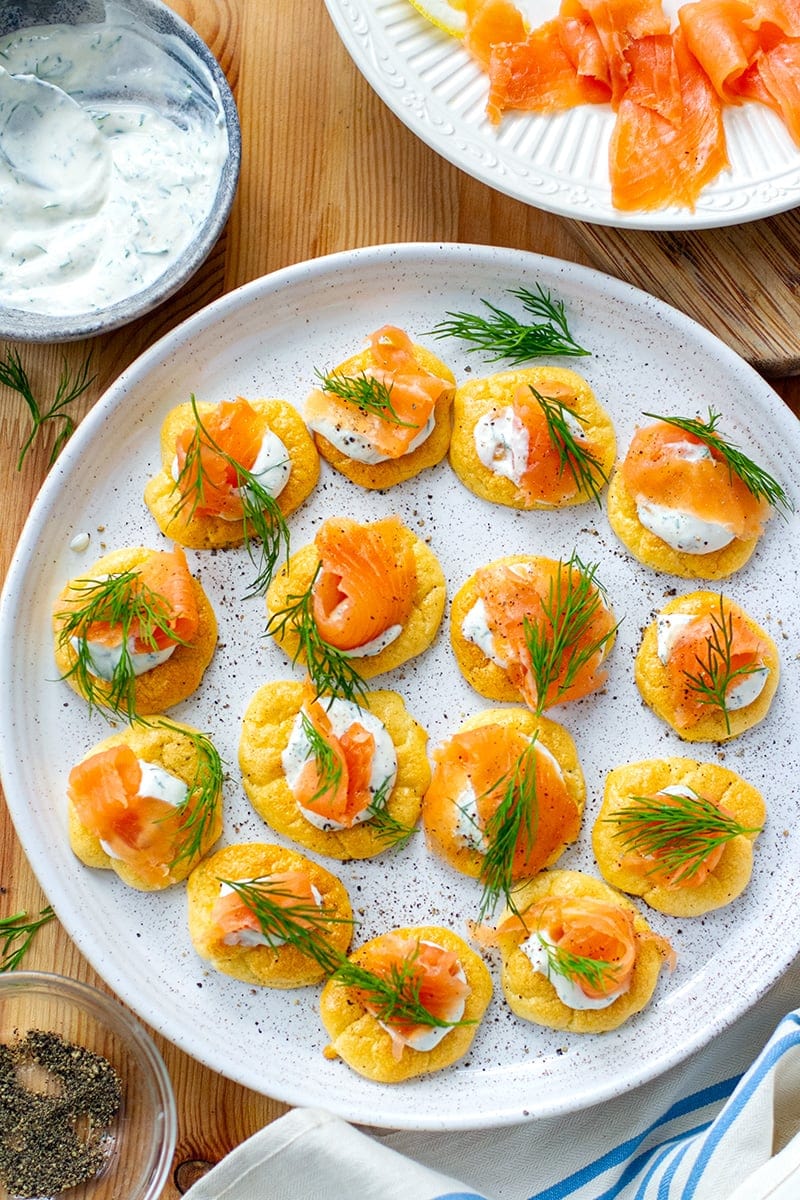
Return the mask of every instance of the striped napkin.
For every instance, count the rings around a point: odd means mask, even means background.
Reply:
[[[703,1052],[651,1082],[596,1109],[500,1129],[447,1133],[364,1131],[321,1109],[295,1109],[247,1140],[186,1193],[187,1200],[733,1200],[800,1200],[800,1007],[800,959],[769,994]]]

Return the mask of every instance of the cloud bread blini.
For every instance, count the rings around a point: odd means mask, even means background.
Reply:
[[[402,697],[392,691],[373,691],[358,705],[344,700],[317,699],[306,685],[292,681],[278,681],[261,686],[248,704],[243,720],[239,756],[244,788],[252,805],[272,829],[313,852],[345,861],[376,856],[412,833],[419,816],[423,795],[431,777],[426,751],[427,734],[406,710]]]
[[[147,483],[143,497],[163,534],[182,545],[196,549],[226,548],[242,544],[246,537],[258,536],[252,521],[245,523],[240,491],[247,485],[247,477],[236,472],[236,463],[252,475],[285,517],[299,507],[315,487],[319,476],[319,456],[310,433],[296,407],[281,399],[238,399],[215,404],[204,401],[181,403],[167,414],[160,433],[161,470]],[[268,503],[264,510],[266,523],[272,523],[272,508]],[[251,490],[251,504],[261,508],[260,496]]]
[[[222,769],[218,753],[206,737],[185,725],[156,717],[146,724],[140,722],[100,742],[71,770],[67,787],[69,840],[74,853],[88,867],[114,871],[124,883],[141,891],[156,891],[182,881],[216,842],[222,831]]]
[[[514,910],[505,911],[492,938],[499,944],[502,960],[501,982],[508,1005],[518,1017],[536,1024],[577,1033],[599,1033],[617,1028],[651,1002],[663,963],[674,964],[673,950],[665,938],[655,934],[631,902],[602,881],[580,872],[557,870],[543,872],[513,891]]]
[[[322,866],[291,849],[267,843],[245,843],[226,846],[195,867],[187,882],[188,926],[195,951],[218,971],[259,987],[292,988],[319,983],[338,957],[346,954],[352,934],[352,911],[346,888],[339,879]],[[316,948],[316,953],[303,952],[309,945]]]
[[[462,1059],[472,1044],[492,994],[491,976],[479,955],[451,930],[437,926],[399,928],[369,941],[351,955],[350,962],[360,976],[352,970],[344,983],[335,977],[326,983],[320,999],[321,1019],[331,1041],[324,1053],[329,1058],[340,1058],[363,1077],[382,1083],[397,1083],[441,1070]],[[373,1001],[369,978],[362,977],[365,970],[387,982],[400,977],[406,982],[396,990],[401,1002],[393,1006],[393,1016]],[[438,1018],[438,1029],[425,1014]]]
[[[738,736],[765,718],[779,684],[780,666],[777,647],[772,639],[737,603],[719,593],[701,590],[671,600],[646,630],[635,663],[635,679],[640,692],[647,705],[685,741],[724,741]]]
[[[367,348],[350,357],[328,373],[322,375],[305,403],[305,416],[322,457],[342,475],[364,488],[385,489],[411,478],[442,460],[447,453],[451,432],[451,413],[455,379],[449,368],[429,350],[413,343],[405,332],[393,326],[384,326],[370,336]]]
[[[450,462],[459,479],[475,494],[489,502],[519,509],[559,508],[598,499],[614,465],[616,441],[612,422],[585,379],[570,369],[541,366],[502,372],[478,379],[471,379],[457,387],[454,403],[454,426],[450,446]]]
[[[716,432],[716,420],[705,422],[665,417],[636,431],[625,457],[611,479],[608,495],[608,517],[613,531],[636,558],[649,567],[684,578],[723,579],[740,569],[751,557],[774,503],[791,506],[779,485]],[[732,464],[746,463],[741,474]]]
[[[139,716],[164,712],[184,700],[196,690],[213,655],[217,639],[216,619],[210,602],[198,580],[190,574],[183,550],[159,551],[138,547],[113,551],[100,558],[82,575],[68,582],[55,601],[53,621],[55,662],[61,675],[76,692],[95,703],[121,711],[135,711]],[[128,654],[122,654],[122,645],[127,644]]]
[[[524,878],[554,863],[579,833],[585,798],[585,783],[573,739],[564,727],[522,708],[492,708],[468,718],[454,734],[433,750],[433,775],[423,802],[423,823],[429,847],[455,869],[476,879],[484,875],[487,853],[506,839],[510,819],[519,826],[508,858],[509,878]]]
[[[298,550],[273,580],[266,595],[270,631],[291,659],[305,662],[301,647],[301,628],[312,626],[312,635],[348,659],[359,676],[368,679],[397,667],[424,652],[434,639],[444,612],[446,589],[443,571],[433,551],[393,515],[364,525],[345,517],[327,519],[318,530],[314,542]]]
[[[630,763],[612,770],[606,778],[603,802],[592,832],[593,850],[604,879],[626,893],[642,897],[651,908],[678,917],[693,917],[721,907],[738,898],[751,878],[755,840],[765,821],[765,804],[759,792],[733,771],[714,763],[700,763],[681,756]]]

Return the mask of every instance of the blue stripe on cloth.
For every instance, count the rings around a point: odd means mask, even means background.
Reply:
[[[720,1115],[704,1144],[689,1176],[684,1193],[686,1200],[692,1200],[703,1172],[714,1152],[740,1116],[745,1106],[781,1057],[789,1050],[800,1044],[800,1015],[794,1012],[782,1020],[778,1032],[788,1024],[795,1027],[766,1048],[754,1065],[749,1074],[744,1077],[743,1085]]]
[[[698,1133],[709,1127],[709,1122],[668,1138],[654,1147],[649,1147],[632,1160],[631,1155],[641,1147],[648,1137],[670,1122],[686,1116],[712,1104],[726,1100],[739,1082],[742,1076],[734,1076],[703,1089],[677,1101],[660,1117],[639,1134],[613,1148],[596,1160],[575,1172],[560,1182],[530,1196],[528,1200],[564,1200],[612,1169],[628,1163],[618,1182],[600,1196],[594,1196],[591,1200],[609,1200],[619,1193],[619,1188],[630,1181],[647,1158],[662,1147]]]

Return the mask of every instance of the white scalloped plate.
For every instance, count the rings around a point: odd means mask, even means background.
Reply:
[[[318,1104],[359,1123],[410,1128],[472,1128],[578,1109],[631,1088],[694,1052],[758,999],[800,948],[800,907],[796,902],[800,839],[793,783],[800,775],[800,686],[791,635],[797,627],[796,524],[773,519],[751,562],[725,587],[786,649],[784,678],[768,718],[726,750],[697,746],[690,755],[702,760],[722,758],[764,792],[771,816],[759,842],[752,884],[736,904],[696,922],[678,922],[654,913],[653,926],[673,939],[680,960],[675,976],[662,975],[651,1006],[616,1032],[597,1038],[549,1032],[513,1018],[498,988],[467,1058],[449,1070],[398,1087],[376,1086],[325,1056],[315,988],[284,992],[255,989],[213,972],[194,954],[186,928],[184,887],[149,895],[127,889],[111,871],[87,870],[70,854],[65,829],[65,781],[71,765],[109,731],[56,674],[50,636],[50,609],[63,582],[84,572],[106,547],[165,544],[142,502],[143,485],[159,462],[159,426],[167,410],[193,393],[212,401],[236,395],[281,395],[300,405],[318,369],[330,368],[362,344],[366,334],[384,322],[399,323],[448,361],[460,380],[482,364],[451,341],[437,343],[425,335],[448,309],[477,308],[480,296],[503,302],[505,289],[541,283],[565,301],[575,335],[594,355],[574,361],[610,412],[624,448],[642,410],[691,413],[715,404],[725,413],[725,429],[800,499],[800,438],[797,423],[772,390],[738,357],[688,318],[620,282],[575,265],[493,247],[407,245],[370,248],[292,266],[226,296],[170,333],[128,369],[88,414],[44,484],[18,545],[0,607],[0,760],[8,804],[31,864],[70,935],[112,988],[151,1026],[220,1073],[291,1104]],[[594,871],[589,834],[607,770],[625,761],[688,751],[643,705],[632,681],[632,664],[640,633],[671,589],[694,590],[680,581],[639,568],[621,548],[596,505],[526,514],[484,504],[467,491],[445,463],[384,494],[366,493],[324,467],[319,488],[290,522],[294,547],[306,543],[325,514],[348,514],[363,520],[394,511],[431,544],[444,566],[450,595],[477,566],[504,553],[527,552],[595,561],[621,624],[605,692],[550,712],[576,739],[589,790],[584,830],[561,864]],[[301,676],[263,635],[266,618],[261,599],[241,600],[253,571],[243,552],[187,554],[219,614],[220,644],[200,690],[173,714],[210,732],[228,765],[224,841],[276,840],[245,799],[236,763],[241,715],[255,688],[271,679]],[[326,862],[347,884],[362,920],[357,942],[395,925],[438,922],[461,932],[476,913],[479,887],[429,854],[420,835],[407,848],[361,863]],[[451,656],[446,622],[433,646],[419,659],[377,682],[399,691],[435,743],[487,704],[462,680]],[[83,555],[69,543],[83,530],[92,536]]]
[[[559,215],[602,225],[649,230],[683,230],[719,227],[756,220],[787,210],[800,203],[800,151],[778,118],[763,105],[752,103],[725,110],[724,118],[731,168],[704,190],[694,211],[675,206],[655,212],[623,213],[612,206],[606,156],[614,118],[610,105],[587,105],[554,115],[508,113],[497,128],[485,116],[488,78],[458,42],[426,21],[407,0],[325,0],[329,14],[353,61],[379,96],[409,129],[444,158],[480,181],[516,199]],[[557,0],[529,3],[536,11],[540,23],[557,13]],[[679,0],[663,0],[666,13],[675,14]]]

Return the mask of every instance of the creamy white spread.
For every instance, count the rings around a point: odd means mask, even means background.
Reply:
[[[122,641],[115,645],[108,645],[87,639],[85,645],[88,658],[87,667],[91,674],[100,679],[111,682],[114,672],[123,656],[123,645]],[[172,643],[164,648],[145,651],[135,651],[135,637],[128,637],[127,647],[133,673],[137,677],[161,665],[168,660],[176,648],[177,643]],[[74,637],[69,640],[76,653],[80,653],[81,641]]]
[[[628,985],[602,996],[595,998],[587,996],[577,982],[570,977],[560,973],[552,968],[549,955],[543,942],[552,947],[554,943],[547,936],[545,932],[535,933],[521,943],[520,948],[529,960],[534,970],[545,976],[552,985],[562,1003],[575,1010],[595,1010],[607,1008],[617,999],[628,991]]]
[[[234,930],[224,935],[222,939],[222,943],[229,946],[237,946],[245,948],[253,948],[259,946],[275,948],[286,944],[287,939],[277,934],[266,934],[260,929],[253,929],[248,927],[240,930]],[[222,882],[219,889],[219,897],[221,898],[237,890],[228,883]],[[314,902],[318,908],[322,906],[322,896],[316,887],[311,883],[311,891]],[[233,882],[242,883],[254,883],[253,879],[241,879]]]
[[[451,1030],[449,1026],[421,1026],[408,1036],[402,1035],[402,1042],[410,1048],[418,1052],[427,1052],[435,1048]],[[461,997],[454,1002],[451,1010],[444,1019],[450,1022],[459,1022],[463,1016],[466,1004],[466,997]],[[461,982],[466,982],[466,976],[460,964],[456,976]],[[397,1036],[385,1022],[377,1022],[393,1036]],[[423,940],[420,945],[433,946],[438,949],[444,949],[437,944]]]
[[[109,1],[104,23],[32,26],[0,38],[0,59],[10,76],[0,90],[0,280],[4,305],[42,314],[68,315],[99,310],[142,291],[161,277],[182,254],[212,210],[229,147],[220,97],[212,77],[178,38],[149,31],[125,9]],[[44,91],[42,103],[30,102],[30,86],[15,79],[33,75],[61,91]]]
[[[356,722],[374,736],[375,746],[368,791],[373,798],[379,792],[388,795],[394,785],[397,774],[397,757],[394,745],[386,727],[376,715],[352,702],[336,697],[325,710],[331,724],[333,735],[339,738]],[[287,745],[282,753],[282,764],[288,786],[294,793],[306,763],[314,760],[314,751],[304,728],[301,711],[294,720]],[[348,827],[302,806],[298,801],[302,814],[314,826],[325,831],[340,830]],[[372,799],[355,817],[353,823],[358,824],[370,819]]]
[[[639,521],[646,529],[678,552],[692,554],[703,554],[718,551],[732,542],[735,536],[728,528],[720,523],[702,520],[693,514],[638,498],[636,504]],[[689,462],[700,462],[714,458],[710,450],[705,444],[686,441],[671,443],[670,456]]]
[[[398,623],[389,627],[380,634],[359,646],[349,650],[339,651],[345,658],[358,657],[373,657],[380,653],[384,648],[392,643],[399,637],[403,630],[403,626]]]
[[[477,455],[481,463],[495,474],[508,479],[518,487],[527,468],[529,447],[528,431],[511,406],[492,410],[479,419],[475,427],[473,436]]]
[[[333,421],[321,414],[309,415],[308,422],[309,426],[313,431],[318,433],[349,458],[368,465],[373,465],[391,460],[389,456],[384,454],[371,442],[360,434],[350,429],[343,423]],[[410,442],[406,454],[410,453],[425,442],[435,428],[435,416],[433,412],[426,422]]]
[[[181,779],[173,775],[158,764],[136,758],[142,773],[141,781],[136,796],[142,798],[148,798],[160,800],[174,807],[178,807],[186,801],[189,791],[187,784]],[[108,843],[101,839],[100,844],[107,856],[121,861],[121,857],[114,852]]]
[[[732,679],[726,691],[725,704],[729,711],[742,709],[754,702],[763,691],[770,673],[770,667],[763,665]],[[657,637],[657,654],[662,664],[667,665],[672,649],[684,630],[696,619],[693,615],[676,612],[668,614],[660,614],[656,619]]]
[[[467,640],[478,646],[487,658],[502,668],[508,667],[507,661],[496,651],[494,634],[488,623],[485,604],[480,597],[466,614],[462,623],[462,636]]]

